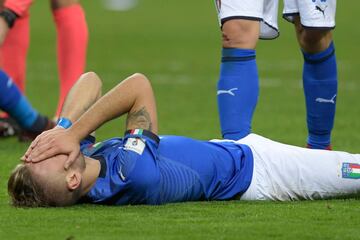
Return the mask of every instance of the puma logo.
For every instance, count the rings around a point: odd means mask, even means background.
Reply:
[[[232,96],[235,96],[235,94],[236,93],[232,92],[238,90],[238,88],[231,88],[233,89],[225,90],[219,90],[217,91],[217,95],[226,94],[228,94]]]
[[[317,97],[315,101],[321,103],[330,103],[335,104],[336,98],[336,94],[330,99],[318,98]]]
[[[328,6],[326,6],[323,8],[319,7],[321,6],[316,5],[315,10],[316,10],[322,13],[325,18],[325,11]]]

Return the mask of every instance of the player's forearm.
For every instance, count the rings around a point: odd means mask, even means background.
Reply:
[[[60,116],[60,117],[64,117],[74,122],[78,120],[82,114],[86,112],[86,110],[90,108],[101,96],[101,92],[102,84],[100,79],[94,72],[89,72],[82,75],[81,76],[71,89],[65,100]]]
[[[141,128],[149,130],[155,133],[158,131],[155,98],[150,84],[146,77],[140,74],[134,74],[119,84],[102,97],[85,113],[74,124],[70,129],[79,140],[83,138],[106,122],[122,115],[128,113],[127,125],[127,129],[132,128]]]

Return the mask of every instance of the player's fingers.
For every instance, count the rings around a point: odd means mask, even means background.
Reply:
[[[34,139],[36,140],[33,140],[29,147],[29,149],[33,149],[37,144],[39,140],[38,136],[37,138]]]
[[[43,150],[48,148],[50,143],[51,143],[51,140],[47,139],[39,138],[35,143],[31,145],[25,154],[25,157],[36,156],[39,152],[43,151]]]
[[[29,159],[27,158],[31,155],[32,149],[33,148],[29,147],[21,158],[22,159],[26,159],[24,160]]]
[[[39,140],[39,137],[36,137],[34,141],[33,139],[33,141],[28,148],[25,153],[22,157],[22,158],[26,158],[25,159],[29,156],[32,151],[36,146]]]
[[[19,158],[23,161],[26,162],[28,155],[25,153],[24,155]]]
[[[22,158],[23,158],[27,159],[31,154],[33,150],[34,149],[39,145],[44,145],[42,144],[48,143],[52,141],[54,137],[53,136],[59,131],[61,131],[61,129],[56,129],[52,130],[46,131],[37,136],[33,142],[30,145]]]
[[[43,153],[47,151],[51,148],[52,148],[52,145],[50,141],[49,143],[45,143],[41,145],[39,145],[30,152],[30,154],[26,157],[29,158],[29,161],[33,162],[34,160],[35,159]]]
[[[66,162],[65,161],[64,169],[67,170],[78,157],[80,154],[80,152],[76,151],[74,151],[70,153],[68,158]]]
[[[53,137],[50,135],[45,135],[47,136],[40,137],[36,143],[37,144],[33,146],[33,149],[37,147],[37,146],[41,146],[52,142],[53,141]]]
[[[33,158],[31,158],[31,162],[35,163],[43,161],[60,153],[59,152],[57,149],[53,148],[50,148],[48,149],[44,152],[43,152],[35,157]]]
[[[21,161],[25,163],[30,163],[31,162],[29,158],[28,157],[24,157],[24,156],[20,158]]]

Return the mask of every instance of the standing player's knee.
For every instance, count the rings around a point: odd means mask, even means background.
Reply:
[[[53,10],[64,7],[67,7],[74,4],[79,3],[79,0],[51,0],[51,7]]]
[[[228,48],[236,48],[255,49],[259,37],[260,27],[260,22],[251,20],[235,19],[237,20],[230,20],[225,22],[222,27],[222,37],[223,47]]]
[[[298,40],[301,47],[305,52],[311,53],[315,53],[323,51],[328,48],[332,40],[332,34],[330,30],[311,29],[303,28],[301,32],[299,33],[298,34]]]

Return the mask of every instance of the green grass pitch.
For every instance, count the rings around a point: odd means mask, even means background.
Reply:
[[[10,172],[27,146],[13,138],[0,141],[0,239],[221,239],[360,239],[360,202],[354,199],[344,200],[281,203],[267,202],[208,202],[173,204],[162,206],[139,206],[111,207],[84,205],[63,209],[17,209],[10,206],[6,189],[7,180]],[[100,1],[83,1],[90,30],[90,39],[87,69],[95,71],[103,78],[105,90],[109,89],[119,81],[133,72],[143,72],[150,77],[157,95],[160,133],[184,135],[202,139],[220,138],[220,134],[216,106],[216,82],[218,77],[221,43],[215,8],[212,1],[195,1],[153,0],[141,2],[136,9],[126,12],[110,12],[103,9]],[[274,41],[260,41],[258,48],[258,62],[261,80],[261,92],[253,126],[254,132],[287,143],[303,146],[306,138],[305,111],[301,79],[302,56],[297,46],[293,27],[280,18],[281,37]],[[337,26],[334,37],[336,42],[340,81],[335,129],[333,135],[333,148],[360,153],[360,111],[359,100],[360,82],[359,78],[360,68],[359,48],[360,30],[356,18],[360,5],[359,1],[338,1]],[[31,13],[31,46],[28,58],[27,95],[36,108],[52,117],[56,106],[58,83],[55,50],[55,32],[47,1],[35,1]],[[99,140],[122,135],[125,121],[116,120],[101,128],[97,133]]]

